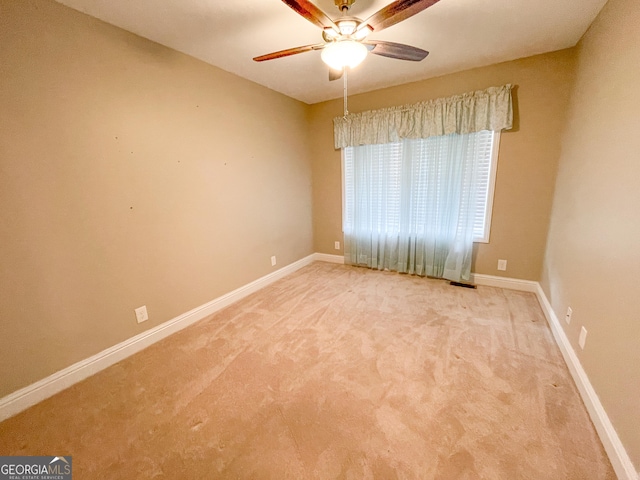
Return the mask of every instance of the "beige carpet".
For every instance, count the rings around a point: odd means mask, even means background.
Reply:
[[[615,479],[614,474],[533,294],[483,287],[473,290],[450,286],[442,281],[316,262],[248,298],[0,424],[0,454],[73,455],[74,479],[140,479],[144,478],[215,479]]]

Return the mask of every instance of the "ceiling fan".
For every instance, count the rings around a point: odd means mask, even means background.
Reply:
[[[440,0],[397,0],[382,8],[364,21],[356,17],[346,15],[354,0],[333,0],[343,15],[338,20],[332,20],[321,10],[308,0],[281,0],[287,5],[310,22],[321,28],[324,43],[302,46],[279,51],[256,57],[252,60],[260,62],[289,56],[310,51],[321,50],[322,60],[330,67],[329,80],[335,80],[341,77],[345,67],[353,68],[363,61],[368,52],[385,57],[413,61],[421,61],[430,53],[417,47],[397,43],[366,39],[370,33],[380,31],[407,19],[438,2]]]

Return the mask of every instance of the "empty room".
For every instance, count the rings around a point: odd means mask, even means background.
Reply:
[[[635,280],[640,267],[640,4],[637,0],[251,0],[236,3],[214,0],[0,0],[0,478],[121,479],[609,479],[640,479],[640,293]]]

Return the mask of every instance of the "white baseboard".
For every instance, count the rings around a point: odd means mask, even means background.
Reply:
[[[6,396],[0,399],[0,422],[118,362],[210,315],[311,263],[316,259],[317,254],[313,254],[277,270],[235,290],[191,310],[160,325],[150,329],[59,371],[45,378]]]
[[[471,282],[483,286],[488,286],[528,292],[536,292],[538,287],[538,282],[526,280],[522,280],[513,278],[503,277],[481,274],[471,274]]]
[[[619,480],[640,480],[640,475],[636,470],[595,391],[557,317],[539,283],[535,293],[550,326],[552,333],[584,402],[591,419],[601,440]]]
[[[327,262],[329,263],[344,264],[344,256],[338,255],[319,253],[315,253],[314,256],[314,260],[319,261]]]

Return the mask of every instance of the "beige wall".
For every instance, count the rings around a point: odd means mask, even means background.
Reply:
[[[242,79],[47,0],[0,0],[0,397],[271,272],[270,255],[277,255],[278,268],[312,253],[311,168],[307,139],[308,106]],[[138,326],[132,309],[146,303],[151,319]]]
[[[564,318],[567,306],[572,306],[573,314],[571,325],[561,322],[602,403],[636,467],[640,468],[640,299],[638,284],[640,268],[640,65],[640,3],[636,0],[610,0],[579,45],[577,52],[577,75],[566,129],[564,135],[542,284],[559,318]],[[584,325],[588,331],[585,349],[581,350],[577,344],[580,328]]]
[[[476,245],[475,259],[472,272],[533,280],[540,279],[555,177],[560,150],[560,132],[565,116],[574,72],[574,50],[566,50],[500,64],[349,97],[349,112],[358,112],[448,96],[508,83],[515,84],[515,129],[502,134],[501,138],[490,243]],[[341,221],[341,167],[340,152],[333,149],[332,119],[342,114],[343,103],[342,99],[311,105],[311,120],[313,163],[313,201],[314,245],[317,252],[342,254],[334,249],[334,241],[342,242]],[[498,259],[508,259],[508,268],[505,273],[496,270]],[[355,73],[351,78],[352,83],[358,82]]]

